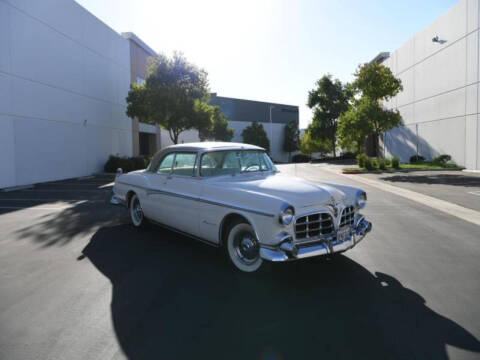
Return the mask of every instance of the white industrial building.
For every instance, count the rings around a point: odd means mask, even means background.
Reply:
[[[101,171],[110,154],[123,156],[148,155],[172,143],[167,132],[154,125],[146,124],[126,116],[126,98],[131,83],[145,81],[147,58],[156,53],[133,33],[117,33],[73,0],[30,1],[26,0],[0,0],[0,189],[88,175]],[[198,131],[190,130],[181,134],[180,142],[198,141]],[[274,150],[278,151],[282,139],[275,133],[272,141]],[[263,109],[261,115],[251,119],[262,121],[265,115]]]
[[[9,187],[87,175],[100,170],[110,154],[132,155],[131,120],[125,114],[125,98],[128,93],[130,82],[129,47],[127,41],[74,1],[46,1],[0,0],[0,188]]]
[[[401,48],[391,53],[382,53],[374,60],[381,61],[391,69],[394,74],[402,80],[404,90],[384,106],[399,109],[405,125],[385,134],[384,141],[386,155],[395,155],[404,161],[408,161],[411,155],[418,154],[430,159],[441,154],[449,154],[455,162],[469,169],[480,169],[480,126],[478,117],[480,96],[478,87],[479,81],[479,0],[461,0],[446,13],[404,44]]]

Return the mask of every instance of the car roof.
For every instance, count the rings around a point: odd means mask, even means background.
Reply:
[[[200,152],[216,150],[258,150],[265,151],[265,149],[254,145],[240,143],[228,142],[191,142],[193,143],[188,143],[173,145],[164,148],[158,151],[153,157],[150,167],[151,171],[154,171],[158,166],[160,161],[166,154],[171,153],[177,151],[183,151]]]
[[[199,150],[222,149],[220,148],[251,150],[265,150],[264,148],[249,144],[230,142],[191,142],[193,143],[188,143],[173,145],[167,147],[161,150],[165,150],[167,149],[171,151],[174,150],[195,150],[195,151]]]

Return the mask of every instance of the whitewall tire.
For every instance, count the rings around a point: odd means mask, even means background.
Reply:
[[[251,225],[247,223],[238,223],[231,227],[226,240],[225,248],[228,257],[235,267],[240,270],[246,272],[253,272],[259,269],[263,262],[262,258],[260,256],[260,246],[253,229]]]
[[[138,196],[135,194],[133,194],[130,200],[129,207],[130,216],[132,223],[134,227],[139,228],[143,227],[146,221]]]

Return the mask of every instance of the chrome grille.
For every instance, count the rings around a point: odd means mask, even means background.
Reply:
[[[347,226],[352,226],[354,225],[354,221],[355,211],[353,206],[349,206],[345,208],[344,209],[342,212],[340,224],[340,227]]]
[[[297,218],[295,224],[295,233],[296,239],[305,239],[318,237],[322,235],[326,235],[332,233],[334,229],[332,218],[328,213],[314,213]]]

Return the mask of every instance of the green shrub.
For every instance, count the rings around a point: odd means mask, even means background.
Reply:
[[[378,165],[379,169],[384,170],[388,169],[387,168],[386,162],[385,159],[379,159],[378,161]]]
[[[385,165],[388,167],[392,166],[391,165],[391,160],[389,159],[384,159]]]
[[[148,157],[139,156],[130,158],[126,157],[122,157],[111,155],[107,161],[104,166],[104,171],[110,173],[115,173],[119,167],[123,170],[124,174],[125,173],[136,170],[144,169],[147,167],[150,160]]]
[[[397,169],[401,168],[400,167],[400,163],[398,158],[394,156],[391,160],[391,164],[392,168]]]
[[[425,160],[426,159],[422,156],[418,155],[414,155],[410,157],[410,163],[413,164],[423,163]]]
[[[365,162],[365,168],[368,170],[375,170],[376,168],[376,164],[374,164],[375,160],[368,157],[366,157]]]
[[[451,162],[451,156],[446,154],[443,154],[439,156],[435,158],[434,157],[433,164],[439,166],[443,166],[449,162],[450,160]]]
[[[368,158],[365,154],[361,153],[362,154],[358,154],[356,157],[358,165],[361,168],[366,168],[366,165],[365,165]]]
[[[307,155],[301,154],[294,154],[296,155],[292,156],[292,160],[290,160],[294,163],[302,163],[309,162],[311,159],[311,157]]]

